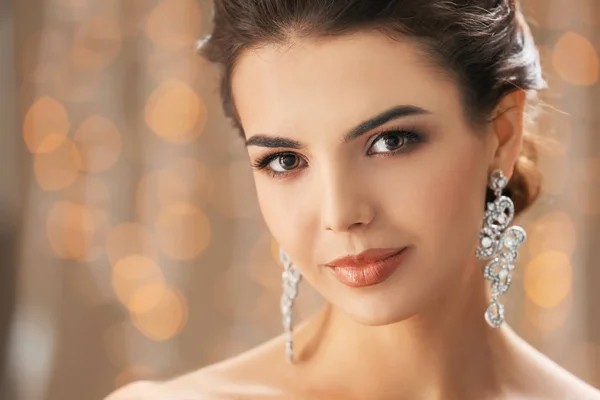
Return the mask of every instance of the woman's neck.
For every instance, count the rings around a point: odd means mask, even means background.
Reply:
[[[462,282],[437,299],[425,310],[400,322],[383,326],[366,326],[352,320],[340,310],[332,306],[326,307],[299,330],[295,340],[296,349],[299,357],[297,367],[305,370],[305,374],[323,389],[335,387],[345,388],[353,398],[417,398],[422,399],[485,398],[503,386],[501,371],[507,371],[511,358],[510,328],[505,324],[499,329],[490,328],[483,317],[490,297],[486,294],[484,277],[474,272],[465,276]],[[480,271],[474,266],[471,271]]]

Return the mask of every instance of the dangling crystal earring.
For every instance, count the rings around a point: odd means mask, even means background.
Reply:
[[[502,195],[502,191],[506,187],[508,182],[501,169],[494,170],[490,177],[489,187],[493,190],[496,198],[493,202],[487,203],[487,208],[485,212],[480,237],[480,244],[476,251],[476,258],[483,260],[490,260],[484,268],[484,277],[492,282],[492,294],[490,303],[485,313],[485,318],[490,327],[499,328],[504,321],[504,306],[498,302],[498,296],[502,295],[509,289],[511,282],[511,272],[514,268],[514,264],[518,257],[518,247],[526,240],[526,234],[524,229],[518,226],[512,226],[507,228],[514,216],[515,211],[513,201],[508,197]]]
[[[286,338],[286,355],[289,362],[293,362],[293,331],[292,310],[294,302],[298,292],[298,285],[302,278],[300,271],[291,262],[284,250],[280,247],[279,252],[279,257],[284,266],[284,270],[282,274],[283,286],[283,291],[280,304],[282,315],[282,321]]]

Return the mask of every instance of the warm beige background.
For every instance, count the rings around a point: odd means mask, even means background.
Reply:
[[[1,2],[0,124],[0,261],[0,398],[14,400],[96,400],[131,380],[169,377],[240,352],[280,332],[279,310],[280,274],[274,256],[276,248],[260,217],[244,148],[221,114],[214,71],[192,53],[194,40],[209,31],[210,2],[189,0],[14,0]],[[543,97],[549,104],[541,122],[541,133],[557,140],[544,152],[540,164],[547,180],[542,200],[520,221],[529,234],[513,287],[506,296],[508,321],[528,341],[582,378],[600,387],[600,102],[599,64],[600,38],[600,1],[528,0],[523,4],[541,51],[551,89]],[[296,312],[300,319],[320,304],[316,294],[303,284]]]

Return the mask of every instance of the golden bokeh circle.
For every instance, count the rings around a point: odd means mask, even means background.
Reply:
[[[196,139],[204,130],[208,113],[204,102],[188,84],[174,79],[169,79],[160,85],[150,96],[145,106],[145,120],[148,126],[156,135],[169,142],[180,144],[188,143]]]
[[[57,149],[63,142],[68,135],[70,124],[68,115],[64,106],[59,101],[47,96],[39,99],[29,108],[25,115],[23,125],[23,137],[29,151],[33,153],[48,153]]]
[[[76,147],[71,140],[66,139],[55,149],[49,153],[36,153],[34,157],[34,172],[36,180],[42,189],[48,191],[55,191],[64,189],[72,185],[78,178],[81,165],[81,158]]]
[[[103,252],[102,242],[105,237],[108,225],[106,212],[68,201],[61,201],[53,205],[49,211],[46,226],[46,235],[53,250],[60,258],[84,261],[91,261],[97,259]]]
[[[99,70],[108,66],[117,56],[121,49],[122,34],[119,26],[119,22],[112,16],[107,13],[101,13],[91,19],[84,21],[76,32],[70,56],[75,66],[85,69]]]
[[[525,301],[524,308],[525,315],[527,322],[534,326],[538,330],[546,333],[555,331],[564,325],[572,309],[573,304],[572,293],[571,291],[562,302],[556,306],[551,308],[543,308],[531,301]]]
[[[554,48],[553,61],[554,69],[563,80],[573,85],[580,86],[590,86],[594,84],[598,81],[600,70],[600,63],[598,55],[592,43],[585,37],[577,33],[571,31],[567,31],[561,35]]]
[[[134,326],[147,337],[155,341],[163,341],[171,339],[177,335],[186,326],[188,315],[188,307],[186,302],[182,295],[176,290],[171,288],[167,288],[156,305],[147,311],[142,313],[131,313],[131,319]]]
[[[572,287],[572,268],[570,259],[566,254],[555,251],[551,251],[540,254],[535,257],[526,265],[524,275],[524,283],[525,291],[529,299],[539,306],[545,308],[551,308],[555,307],[567,297]]]
[[[190,260],[195,258],[201,254],[209,245],[211,236],[211,227],[209,219],[202,210],[191,204],[183,202],[179,202],[166,207],[159,214],[156,221],[155,227],[158,244],[163,253],[169,257],[176,260]]]
[[[122,142],[120,134],[114,123],[106,118],[98,115],[92,115],[84,120],[78,127],[74,136],[74,141],[79,151],[82,161],[82,170],[89,172],[103,172],[110,168],[118,159],[122,148]]]
[[[132,312],[139,311],[147,311],[156,305],[159,301],[164,292],[165,280],[164,275],[159,267],[154,260],[148,257],[140,255],[130,255],[116,262],[112,269],[111,280],[114,292],[118,300]],[[139,290],[148,286],[153,287],[155,290],[151,293],[155,296],[150,298],[147,291],[140,295]]]

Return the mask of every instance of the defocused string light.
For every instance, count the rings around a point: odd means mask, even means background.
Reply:
[[[71,58],[76,66],[80,68],[98,70],[107,67],[117,56],[121,49],[121,45],[122,37],[118,21],[114,18],[114,14],[102,13],[86,21],[82,24],[76,33],[71,52]]]
[[[145,32],[154,44],[164,50],[171,51],[175,51],[184,48],[192,49],[194,44],[201,32],[201,8],[197,1],[190,0],[162,0],[156,7],[148,17]]]
[[[196,139],[203,131],[206,124],[207,110],[201,98],[192,90],[188,84],[178,80],[170,79],[161,84],[150,96],[145,107],[145,121],[153,132],[166,141],[179,144],[188,143]]]
[[[150,310],[159,302],[165,291],[165,279],[161,269],[151,258],[140,255],[130,255],[116,262],[112,269],[111,279],[113,288],[118,300],[132,312],[142,312]],[[139,290],[146,287],[152,287],[153,291],[140,294]]]
[[[539,306],[545,308],[551,308],[556,306],[567,297],[572,287],[572,268],[570,260],[566,254],[555,251],[551,251],[540,254],[535,257],[526,265],[524,275],[524,283],[525,291],[529,299]]]
[[[97,115],[92,115],[84,120],[79,126],[75,132],[74,141],[79,151],[82,161],[82,170],[90,172],[100,172],[105,171],[111,167],[117,160],[121,152],[122,143],[120,134],[113,122],[104,117]]]
[[[54,251],[60,258],[69,259],[73,259],[81,261],[90,261],[98,258],[103,253],[103,248],[102,243],[105,236],[108,224],[106,214],[100,210],[90,208],[83,205],[66,201],[62,201],[53,205],[49,212],[46,224],[46,229],[47,237]]]
[[[61,145],[67,136],[70,125],[68,114],[64,106],[56,100],[50,97],[42,97],[33,104],[28,110],[25,115],[23,125],[23,137],[28,149],[33,153],[47,153],[51,152]]]
[[[43,190],[50,191],[54,191],[64,189],[72,185],[78,179],[79,173],[82,163],[80,155],[76,147],[71,140],[65,139],[60,145],[51,152],[47,153],[36,153],[34,159],[34,171],[35,177],[39,185]]]
[[[170,288],[165,290],[157,304],[146,312],[139,313],[131,312],[131,320],[135,327],[142,333],[149,338],[156,341],[163,341],[171,339],[177,335],[186,326],[188,315],[188,307],[186,302],[182,295],[174,289]]]
[[[544,333],[549,333],[558,329],[564,325],[573,307],[573,303],[572,292],[569,293],[564,300],[554,307],[550,308],[541,307],[527,298],[524,302],[524,307],[526,322],[530,324],[538,330]]]
[[[590,86],[594,84],[598,81],[600,70],[600,63],[597,52],[592,44],[586,37],[572,31],[568,31],[561,35],[554,48],[553,63],[554,69],[563,80],[573,85],[580,86]]]
[[[163,253],[172,259],[181,260],[190,260],[196,258],[208,247],[211,237],[211,225],[209,220],[205,213],[197,207],[189,203],[179,202],[166,207],[161,211],[156,220],[155,227],[158,244]]]

